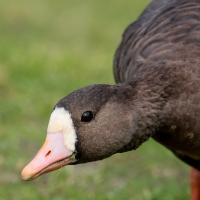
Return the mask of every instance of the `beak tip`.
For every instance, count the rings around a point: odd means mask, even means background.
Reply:
[[[26,181],[30,180],[32,176],[31,175],[28,169],[26,168],[28,167],[24,167],[22,171],[21,172],[21,179],[25,181]]]

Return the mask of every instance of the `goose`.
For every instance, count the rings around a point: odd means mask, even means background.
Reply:
[[[114,154],[135,150],[142,144],[150,138],[152,138],[170,150],[181,160],[191,166],[191,174],[192,200],[200,200],[200,165],[200,0],[152,0],[137,20],[128,26],[123,34],[122,39],[116,51],[114,58],[114,76],[116,83],[112,85],[104,84],[95,84],[77,90],[58,101],[51,114],[48,126],[46,139],[44,144],[34,158],[22,171],[22,179],[27,180],[33,179],[43,174],[65,166],[105,159]]]

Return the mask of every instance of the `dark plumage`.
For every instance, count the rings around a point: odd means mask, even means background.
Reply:
[[[200,117],[200,29],[200,0],[177,0],[161,1],[155,0],[144,12],[137,22],[130,25],[125,32],[121,43],[115,55],[115,78],[117,82],[129,82],[132,86],[139,85],[146,89],[139,89],[143,94],[148,93],[150,94],[149,98],[154,99],[153,105],[158,104],[161,105],[157,111],[159,126],[152,136],[155,139],[170,149],[183,160],[196,168],[200,169],[200,150],[200,125],[198,121]],[[188,160],[193,159],[193,161]]]
[[[200,125],[199,121],[200,117],[200,0],[154,0],[146,9],[137,21],[128,26],[123,35],[122,40],[116,52],[114,62],[114,74],[117,85],[93,85],[76,91],[61,100],[57,103],[56,108],[63,108],[71,114],[72,119],[77,135],[76,152],[76,160],[73,164],[103,159],[116,153],[128,151],[137,148],[150,137],[152,137],[175,153],[181,159],[190,165],[200,170]],[[81,116],[86,111],[90,111],[94,114],[94,119],[86,123],[81,121]]]

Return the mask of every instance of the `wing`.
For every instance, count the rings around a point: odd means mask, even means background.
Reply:
[[[122,77],[128,66],[130,61],[129,59],[125,59],[126,54],[133,40],[138,40],[135,38],[139,38],[138,39],[143,36],[138,33],[144,28],[141,27],[147,27],[156,16],[169,6],[173,6],[177,1],[178,0],[153,0],[142,13],[139,17],[138,20],[132,23],[127,27],[122,36],[122,40],[119,46],[116,51],[114,58],[114,75],[116,82],[121,82],[123,81],[123,77]]]
[[[154,43],[156,44],[156,39],[153,37],[157,32],[149,37],[147,35],[151,29],[158,30],[164,30],[165,26],[168,27],[170,23],[172,26],[173,18],[171,12],[174,8],[183,3],[194,2],[200,2],[200,0],[153,0],[147,7],[135,22],[129,25],[123,34],[121,43],[120,44],[116,51],[114,59],[114,74],[116,82],[122,82],[126,80],[126,75],[131,73],[129,71],[129,67],[137,69],[141,65],[146,62],[146,56],[143,56],[142,51],[146,48],[145,43],[151,45]],[[160,39],[160,41],[165,41],[163,40]],[[157,21],[157,23],[154,22]],[[169,23],[168,21],[169,18]]]

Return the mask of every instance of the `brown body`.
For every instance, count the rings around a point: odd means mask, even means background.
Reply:
[[[143,89],[144,93],[154,90],[152,93],[152,99],[154,96],[159,105],[162,101],[162,112],[160,116],[162,121],[159,126],[158,130],[152,135],[155,139],[173,151],[177,154],[182,154],[196,160],[200,160],[200,68],[200,1],[190,0],[178,0],[176,1],[165,1],[165,5],[157,3],[160,1],[154,1],[146,10],[139,20],[128,27],[123,36],[122,42],[117,50],[115,62],[115,77],[117,82],[130,82],[137,83],[141,88],[145,86],[147,89]]]
[[[115,72],[115,78],[117,82],[130,82],[137,83],[142,88],[144,87],[143,93],[151,93],[152,98],[156,100],[150,105],[149,110],[155,110],[155,102],[161,111],[159,115],[160,122],[158,128],[152,135],[154,139],[173,151],[175,155],[188,164],[194,167],[191,172],[191,196],[192,200],[200,200],[200,105],[200,0],[154,0],[139,19],[139,20],[129,26],[123,35],[123,39],[116,53],[114,70]]]

